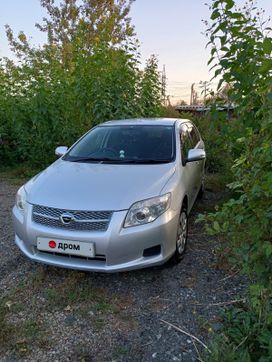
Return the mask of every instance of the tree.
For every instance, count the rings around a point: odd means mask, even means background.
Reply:
[[[185,100],[180,100],[178,103],[178,105],[185,106],[189,105],[188,104]]]
[[[161,95],[160,97],[161,87],[160,76],[158,70],[158,60],[153,54],[147,61],[145,69],[142,78],[140,86],[140,96],[141,112],[143,116],[150,116],[148,117],[156,116],[159,114],[161,107]],[[152,109],[152,112],[149,111]]]
[[[41,6],[46,9],[48,16],[44,18],[42,24],[36,23],[36,27],[41,31],[46,33],[48,41],[41,49],[37,49],[31,46],[24,32],[20,32],[16,39],[10,26],[6,25],[6,32],[11,48],[19,58],[31,60],[36,57],[41,58],[41,51],[42,57],[46,56],[46,60],[50,62],[54,59],[60,60],[64,68],[68,69],[72,66],[73,56],[75,52],[81,52],[87,55],[92,54],[94,46],[101,42],[114,46],[119,45],[126,41],[134,35],[134,30],[129,17],[130,6],[134,0],[84,0],[81,2],[78,0],[63,0],[59,5],[55,5],[55,0],[40,0]]]
[[[160,82],[158,77],[156,57],[152,57],[143,73],[139,68],[139,56],[137,40],[133,37],[133,27],[130,22],[129,11],[132,0],[63,0],[59,5],[55,5],[54,0],[41,0],[41,5],[48,11],[42,25],[36,24],[40,30],[47,33],[48,41],[40,48],[32,46],[23,31],[16,38],[8,25],[6,29],[10,46],[21,61],[15,63],[7,59],[2,60],[3,76],[0,72],[0,129],[2,142],[7,146],[0,149],[0,158],[3,154],[7,163],[15,160],[28,161],[39,166],[48,164],[54,158],[53,149],[60,144],[71,145],[78,137],[92,126],[111,119],[144,116],[158,116],[160,111]]]

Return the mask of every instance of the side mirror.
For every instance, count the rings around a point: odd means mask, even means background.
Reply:
[[[186,162],[191,162],[203,160],[206,158],[206,152],[202,149],[190,149],[188,153],[188,156]]]
[[[62,156],[67,152],[68,148],[67,146],[58,146],[55,150],[55,155],[56,155],[60,157]]]

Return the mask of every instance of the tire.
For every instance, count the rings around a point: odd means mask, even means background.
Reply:
[[[182,259],[184,256],[186,249],[187,245],[188,231],[188,219],[187,210],[185,206],[183,206],[180,214],[179,219],[177,231],[176,244],[176,249],[172,259],[174,264],[178,264]]]

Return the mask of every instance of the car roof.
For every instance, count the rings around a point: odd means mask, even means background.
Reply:
[[[133,119],[113,120],[100,124],[100,126],[124,125],[157,125],[168,126],[172,126],[177,122],[184,123],[182,122],[186,122],[190,121],[186,119],[172,118],[135,118]]]

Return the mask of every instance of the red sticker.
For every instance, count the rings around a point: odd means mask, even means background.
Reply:
[[[50,240],[52,241],[49,241],[49,247],[53,249],[56,248],[56,242],[54,240]]]

